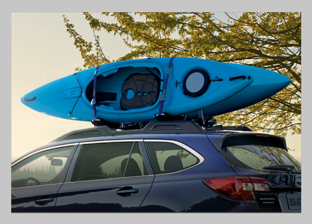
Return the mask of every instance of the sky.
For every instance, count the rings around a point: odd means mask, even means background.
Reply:
[[[74,121],[49,116],[35,111],[27,107],[20,102],[20,98],[25,94],[49,82],[74,73],[76,67],[82,67],[83,63],[79,52],[73,44],[73,39],[69,37],[63,19],[63,14],[75,25],[76,31],[82,35],[87,41],[94,41],[93,33],[84,17],[81,13],[12,13],[12,49],[11,98],[11,159],[13,160],[32,150],[49,142],[61,135],[74,130],[93,127],[90,122]],[[101,46],[106,56],[110,59],[117,59],[130,51],[124,44],[121,37],[101,31],[97,33],[100,36]],[[294,135],[288,134],[286,138],[288,147],[296,150],[289,152],[301,163],[301,135]],[[96,17],[104,19],[109,22],[114,20],[103,16],[98,13],[93,13]]]

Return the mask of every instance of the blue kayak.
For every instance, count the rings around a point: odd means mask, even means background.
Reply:
[[[208,60],[176,57],[178,58],[158,58],[129,60],[102,65],[98,67],[85,70],[51,82],[32,91],[21,98],[22,103],[34,110],[53,116],[66,119],[85,121],[90,121],[94,118],[94,114],[105,121],[119,123],[150,121],[156,120],[155,116],[161,112],[174,116],[185,115],[189,118],[198,117],[198,111],[202,110],[205,116],[212,116],[233,111],[256,103],[273,95],[287,86],[290,82],[289,78],[278,73],[254,67],[229,63],[222,63]]]

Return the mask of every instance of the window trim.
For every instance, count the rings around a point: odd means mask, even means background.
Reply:
[[[74,155],[72,161],[68,170],[67,175],[65,179],[64,184],[75,183],[80,183],[94,181],[101,181],[117,179],[124,178],[138,178],[150,176],[154,176],[154,174],[152,166],[149,159],[147,160],[148,153],[146,151],[146,146],[142,147],[142,143],[145,141],[142,139],[117,139],[115,140],[106,140],[79,142],[79,146],[78,146]],[[86,180],[82,181],[71,181],[71,180],[75,166],[76,163],[80,152],[83,146],[84,145],[91,144],[112,143],[116,143],[119,142],[137,142],[139,145],[142,155],[143,159],[146,169],[149,174],[148,175],[132,177],[123,177],[104,179]]]
[[[191,153],[194,156],[198,159],[199,159],[199,162],[192,166],[188,167],[188,168],[173,172],[161,174],[156,174],[154,170],[155,176],[157,176],[173,174],[185,171],[186,170],[190,169],[199,165],[203,163],[205,159],[204,158],[202,155],[195,150],[185,144],[180,142],[176,140],[158,139],[144,139],[144,143],[147,142],[162,142],[171,143],[177,145]],[[145,144],[146,151],[148,150],[146,145]],[[152,165],[151,161],[149,158],[151,165]]]
[[[70,146],[74,146],[80,144],[78,143],[69,143],[71,144],[67,144],[61,145],[53,146],[46,148],[41,149],[32,153],[28,154],[20,159],[11,164],[11,168],[17,164],[18,163],[30,157],[31,156],[35,155],[35,154],[39,153],[53,149],[58,148]]]
[[[47,186],[60,185],[60,187],[63,183],[64,182],[60,182],[58,183],[50,184],[40,185],[28,186],[15,188],[11,188],[12,192],[14,190],[15,191],[16,190],[30,188],[43,187]]]
[[[107,143],[120,142],[135,142],[133,141],[138,142],[143,141],[143,139],[121,139],[117,140],[117,139],[115,140],[101,140],[97,141],[85,142],[81,142],[79,143],[80,145],[89,144]]]

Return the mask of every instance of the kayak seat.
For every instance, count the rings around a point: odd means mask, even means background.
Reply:
[[[96,96],[97,102],[104,101],[116,101],[117,95],[117,93],[111,92],[96,92]]]
[[[124,82],[122,86],[122,96],[120,102],[120,106],[122,110],[136,109],[143,108],[147,106],[151,106],[156,103],[159,95],[160,89],[160,78],[153,74],[144,74],[134,73],[127,78]]]
[[[97,91],[96,94],[96,101],[97,103],[101,101],[116,101],[117,97],[117,93],[111,92],[101,92]],[[88,101],[89,99],[90,103],[93,98],[93,80],[92,83],[90,83],[86,90],[86,94]]]

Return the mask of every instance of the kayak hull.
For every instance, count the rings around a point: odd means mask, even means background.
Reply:
[[[203,110],[205,116],[212,116],[225,113],[245,107],[260,101],[274,94],[289,85],[290,79],[280,74],[266,70],[249,66],[239,65],[192,58],[174,58],[169,72],[167,89],[163,89],[168,71],[169,58],[156,58],[154,59],[139,59],[112,63],[100,66],[97,73],[96,93],[98,97],[96,101],[96,117],[101,118],[109,122],[122,123],[132,122],[151,121],[155,120],[155,115],[159,113],[160,101],[164,100],[163,108],[161,112],[165,112],[173,116],[187,114],[188,118],[198,117],[198,110]],[[38,88],[23,96],[21,100],[23,104],[39,112],[60,118],[84,121],[90,121],[93,117],[91,104],[93,89],[93,79],[95,68],[91,68],[54,81]]]

